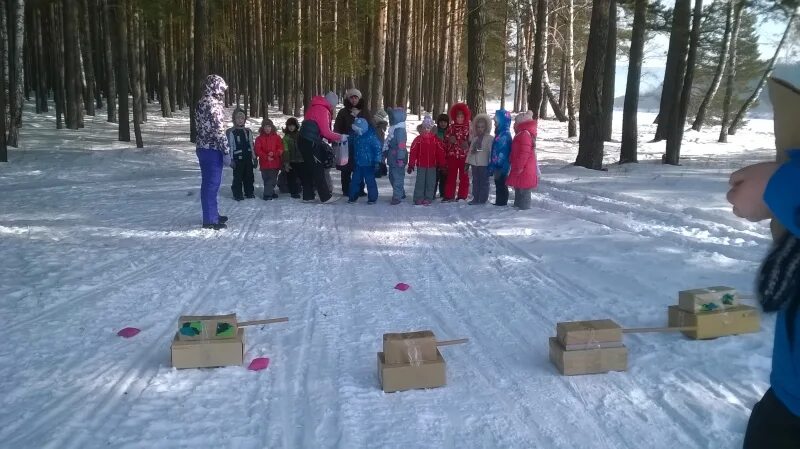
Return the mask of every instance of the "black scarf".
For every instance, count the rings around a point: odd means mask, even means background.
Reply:
[[[795,318],[800,307],[800,239],[786,231],[786,235],[779,239],[768,254],[761,267],[757,280],[757,288],[758,298],[765,312],[769,312],[781,310],[786,310],[786,319],[787,331],[790,341],[794,341],[794,332]]]

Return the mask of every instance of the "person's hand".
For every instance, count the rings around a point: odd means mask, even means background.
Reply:
[[[289,172],[291,172],[291,165],[287,163],[288,164],[284,164],[284,171]]]
[[[354,117],[358,117],[359,113],[360,115],[361,110],[356,108],[352,108],[351,111],[352,116]]]
[[[468,143],[466,142],[462,142],[460,145],[460,146],[463,150],[467,150],[469,147]]]
[[[229,166],[233,169],[235,165],[230,155],[231,154],[224,154],[223,157],[223,166]]]
[[[409,165],[407,169],[407,174],[412,174],[414,170],[413,166]]]
[[[763,198],[768,182],[780,165],[776,162],[766,162],[748,166],[733,173],[729,181],[730,188],[727,194],[727,199],[733,207],[733,212],[736,216],[755,222],[771,218],[771,213]]]
[[[450,144],[456,144],[457,142],[456,138],[455,137],[451,135],[450,137],[449,135],[449,140],[448,140]]]
[[[346,144],[348,141],[348,135],[344,134],[342,134],[341,137],[340,144]]]

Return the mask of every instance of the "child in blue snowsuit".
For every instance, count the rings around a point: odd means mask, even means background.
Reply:
[[[390,183],[393,189],[393,194],[391,204],[396,205],[400,204],[402,200],[406,198],[404,183],[406,166],[408,162],[407,137],[405,126],[406,115],[406,111],[404,107],[397,108],[387,108],[390,126],[387,132],[386,140],[384,144],[384,152],[388,167],[389,177]]]
[[[507,206],[509,195],[509,190],[506,183],[510,168],[510,157],[512,141],[512,137],[510,131],[510,127],[512,119],[510,113],[504,109],[496,110],[495,117],[495,137],[492,146],[492,150],[488,170],[489,175],[494,177],[496,188],[496,199],[494,205],[499,206]]]
[[[745,437],[744,449],[779,448],[800,448],[800,149],[789,152],[789,160],[781,165],[775,162],[756,164],[737,171],[731,177],[728,198],[736,215],[754,221],[758,221],[773,218],[787,229],[777,233],[774,245],[763,262],[757,280],[757,293],[764,312],[777,312],[775,329],[770,388],[752,410]]]
[[[354,170],[350,185],[349,198],[348,203],[355,203],[359,197],[360,187],[362,182],[366,184],[368,195],[368,204],[374,204],[378,198],[378,190],[375,176],[377,168],[381,160],[382,148],[374,128],[370,125],[366,119],[359,117],[354,122],[352,126],[353,131],[350,143],[353,149],[354,163]]]

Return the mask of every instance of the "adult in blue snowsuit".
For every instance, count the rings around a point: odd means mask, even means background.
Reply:
[[[509,190],[506,182],[510,168],[510,157],[512,141],[512,137],[510,131],[510,127],[512,119],[510,113],[504,109],[496,110],[495,117],[495,137],[492,146],[492,150],[488,168],[489,175],[494,177],[496,189],[496,199],[494,205],[499,206],[507,206],[509,195]]]
[[[349,203],[354,203],[358,199],[362,183],[366,184],[369,204],[374,204],[378,198],[378,192],[377,183],[375,178],[376,170],[381,160],[382,150],[381,144],[373,127],[366,119],[358,117],[352,125],[353,134],[349,142],[353,151],[353,163],[354,169],[352,181],[349,185]]]
[[[205,81],[203,94],[198,102],[196,110],[197,135],[196,144],[196,152],[200,165],[202,181],[201,186],[201,201],[203,220],[203,228],[217,230],[225,228],[228,217],[219,215],[217,197],[222,179],[223,165],[231,165],[231,159],[228,140],[226,136],[223,103],[223,97],[228,87],[223,78],[217,75],[209,75]]]
[[[781,165],[777,163],[763,163],[750,166],[738,171],[731,176],[728,200],[732,203],[735,215],[754,221],[775,218],[787,231],[778,236],[762,265],[757,280],[757,293],[764,312],[777,312],[774,340],[772,368],[770,379],[771,387],[753,408],[747,428],[744,445],[744,449],[779,449],[800,448],[800,150],[790,151],[790,159]]]

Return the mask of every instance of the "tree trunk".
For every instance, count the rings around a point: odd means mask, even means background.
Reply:
[[[137,148],[143,148],[143,144],[141,132],[141,124],[143,120],[143,95],[140,77],[141,73],[139,61],[139,38],[138,34],[139,14],[135,7],[131,11],[128,24],[129,34],[128,38],[129,48],[128,50],[130,74],[130,84],[132,87],[133,111],[134,132]]]
[[[542,101],[540,102],[539,113],[539,118],[544,119],[548,118],[548,101],[552,96],[548,71],[549,71],[549,43],[551,36],[549,18],[550,14],[548,5],[544,15],[544,27],[545,31],[542,49]]]
[[[636,0],[633,26],[624,106],[620,163],[633,163],[638,162],[638,127],[637,120],[642,62],[643,62],[643,53],[647,23],[647,16],[648,0]]]
[[[708,108],[715,96],[721,83],[727,64],[730,52],[730,45],[731,41],[730,37],[733,26],[734,15],[735,15],[734,0],[725,0],[728,4],[726,18],[726,24],[719,58],[712,82],[701,103],[692,126],[692,130],[700,131],[704,123]]]
[[[375,33],[372,38],[376,40],[373,64],[374,64],[373,78],[370,84],[372,87],[370,102],[370,107],[371,111],[376,111],[382,108],[384,101],[383,97],[384,81],[384,75],[386,48],[386,36],[387,26],[388,4],[388,0],[377,0],[375,22]]]
[[[540,107],[543,100],[543,79],[545,48],[547,32],[547,14],[548,0],[537,0],[536,28],[534,48],[534,54],[530,84],[528,94],[528,109],[533,112],[534,118],[538,120],[540,113]]]
[[[613,129],[613,118],[615,94],[616,62],[617,42],[617,0],[611,0],[609,15],[609,27],[606,52],[606,59],[604,79],[608,81],[604,83],[603,99],[604,121],[603,137],[605,141],[611,141]]]
[[[575,87],[574,64],[574,0],[567,0],[568,4],[568,9],[567,50],[567,56],[566,60],[567,68],[567,92],[566,99],[568,115],[568,137],[572,138],[577,136],[577,123],[575,105]]]
[[[500,109],[505,110],[507,82],[508,44],[509,36],[508,32],[509,16],[509,7],[508,0],[504,0],[502,3],[503,13],[503,27],[501,35],[502,42],[501,50],[502,56],[501,79]]]
[[[195,142],[197,137],[196,109],[199,100],[201,96],[205,79],[209,75],[208,70],[208,0],[194,0],[194,47],[193,56],[194,62],[192,94],[190,109],[190,115],[193,126],[190,126],[190,141]]]
[[[158,40],[157,45],[158,49],[159,81],[159,99],[161,107],[162,117],[168,118],[172,117],[167,59],[167,51],[165,26],[163,18],[157,21],[158,31]]]
[[[75,130],[80,128],[81,91],[79,55],[77,24],[77,0],[62,0],[62,14],[64,53],[65,86],[66,94],[66,127]]]
[[[792,30],[792,26],[798,14],[798,10],[793,10],[788,21],[783,35],[776,48],[773,56],[769,62],[768,66],[762,75],[757,86],[738,111],[731,123],[728,133],[734,135],[740,126],[747,112],[759,97],[767,80],[772,73],[775,67],[777,59],[783,46]]]
[[[410,74],[409,47],[409,32],[411,28],[411,18],[413,14],[413,2],[410,0],[402,0],[402,9],[400,25],[399,48],[399,65],[398,92],[395,103],[399,107],[407,108],[409,95],[409,78]]]
[[[468,22],[467,40],[468,44],[467,63],[467,104],[474,114],[486,112],[486,108],[484,84],[485,44],[485,40],[484,29],[486,25],[485,8],[485,4],[484,0],[468,0],[467,5],[468,11],[467,24]]]
[[[119,103],[119,141],[130,142],[130,127],[129,90],[128,34],[127,5],[127,0],[108,0],[109,5],[114,17],[114,21],[112,29],[116,29],[115,49],[116,81]]]
[[[673,165],[679,165],[680,152],[684,131],[684,127],[687,115],[694,75],[695,65],[699,43],[702,14],[702,0],[695,0],[695,7],[693,15],[691,35],[688,37],[688,11],[680,11],[687,15],[686,21],[681,21],[681,33],[687,36],[690,41],[686,61],[683,68],[684,74],[677,103],[678,107],[673,108],[667,135],[666,152],[664,162]],[[686,0],[686,9],[689,9],[690,1]],[[678,11],[678,4],[676,4],[676,14]]]
[[[48,98],[49,94],[47,77],[48,71],[47,53],[45,50],[44,29],[42,13],[42,7],[33,7],[33,21],[35,28],[32,38],[35,42],[36,51],[37,81],[37,109],[40,113],[49,111]]]
[[[94,67],[94,53],[88,6],[88,0],[80,0],[80,23],[81,27],[80,40],[84,72],[86,83],[86,89],[84,93],[84,103],[87,115],[91,116],[95,116],[95,92],[97,91]]]
[[[603,119],[602,96],[607,45],[608,23],[611,0],[593,0],[590,30],[580,98],[580,126],[579,149],[575,164],[586,168],[598,170],[602,169],[604,151],[603,144]]]
[[[56,129],[62,129],[64,125],[63,123],[66,99],[65,90],[65,84],[63,42],[63,36],[61,19],[61,5],[58,3],[51,3],[46,23],[46,28],[52,30],[49,34],[50,40],[49,44],[52,51],[52,60],[50,78],[53,85],[55,105],[56,107]]]
[[[734,92],[734,86],[737,66],[737,48],[738,34],[740,26],[742,13],[746,3],[745,0],[737,0],[734,17],[733,27],[731,33],[731,41],[727,69],[726,89],[723,104],[723,109],[720,134],[718,142],[723,143],[727,143],[728,128],[729,124],[731,103]]]
[[[667,57],[664,81],[660,103],[658,118],[656,119],[658,124],[654,141],[665,140],[670,131],[670,127],[673,123],[673,110],[679,103],[686,66],[685,61],[687,51],[691,5],[691,0],[676,0],[673,16],[672,29]]]
[[[24,44],[25,7],[24,0],[12,0],[8,12],[7,20],[9,31],[9,71],[8,76],[10,81],[9,86],[9,125],[7,145],[18,148],[19,140],[19,134],[22,124],[22,111],[24,104],[24,56],[23,52]]]
[[[7,110],[6,112],[7,100],[6,72],[5,61],[8,61],[7,47],[4,43],[8,41],[7,11],[6,4],[0,5],[0,162],[8,162],[7,133],[6,125],[7,123]]]
[[[113,16],[109,6],[109,0],[102,0],[102,16],[104,27],[103,49],[105,56],[105,79],[106,85],[105,89],[107,113],[107,121],[113,123],[117,122],[116,91],[116,82],[115,77],[113,51],[112,46],[115,40],[113,31]]]

